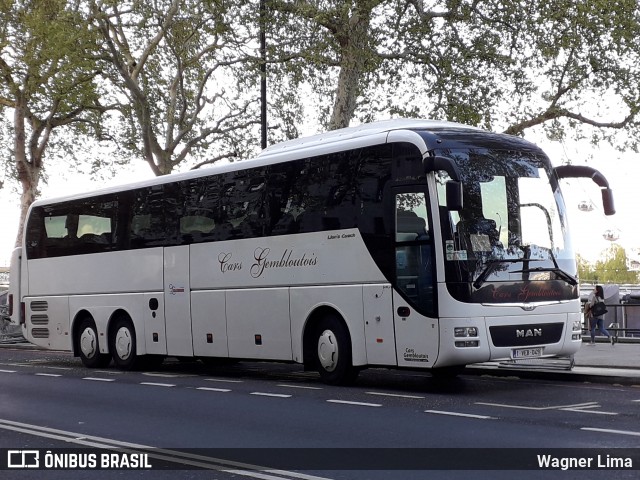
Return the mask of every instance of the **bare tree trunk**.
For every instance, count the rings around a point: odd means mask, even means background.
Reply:
[[[20,199],[20,214],[18,231],[15,244],[16,247],[22,244],[24,226],[28,210],[31,205],[36,199],[42,165],[41,159],[38,152],[30,152],[37,154],[36,158],[28,159],[26,145],[26,130],[25,126],[26,116],[26,105],[23,98],[18,98],[14,112],[14,121],[15,135],[14,140],[16,168],[18,175],[18,180],[22,188]]]
[[[362,86],[368,63],[371,59],[371,52],[369,42],[369,31],[372,12],[372,6],[364,4],[361,8],[357,9],[349,19],[339,27],[336,37],[341,47],[340,71],[332,115],[329,124],[329,130],[348,127],[357,107],[357,99],[362,90]]]
[[[331,130],[348,127],[357,107],[357,99],[360,89],[359,85],[363,70],[362,60],[359,59],[355,49],[349,49],[349,52],[343,52],[343,57],[337,86],[332,114],[329,124],[329,129]]]

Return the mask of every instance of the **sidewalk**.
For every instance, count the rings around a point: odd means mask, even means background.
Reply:
[[[569,362],[540,362],[528,364],[524,363],[512,365],[505,362],[488,362],[471,366],[467,370],[479,374],[486,374],[500,376],[517,376],[525,378],[542,378],[619,384],[640,386],[640,342],[631,340],[616,344],[612,346],[604,337],[594,345],[589,345],[588,340],[584,340],[580,349],[575,355],[573,368],[569,369]]]
[[[640,370],[640,343],[617,343],[613,346],[603,340],[594,345],[590,345],[584,340],[582,346],[575,356],[575,366],[586,367],[615,368],[613,369],[636,369]]]

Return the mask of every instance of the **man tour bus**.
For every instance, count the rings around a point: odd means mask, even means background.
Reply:
[[[256,158],[84,194],[34,202],[26,219],[22,246],[12,253],[9,310],[28,341],[46,348],[72,351],[88,367],[116,366],[125,370],[167,356],[200,358],[204,360],[251,359],[296,362],[319,372],[322,380],[333,385],[353,382],[359,370],[369,365],[430,370],[434,374],[451,374],[470,363],[509,359],[571,357],[581,345],[580,304],[575,257],[559,180],[566,177],[590,177],[601,187],[605,214],[614,213],[611,191],[603,175],[589,167],[571,166],[552,167],[542,150],[523,139],[448,122],[420,120],[392,120],[339,130],[270,146]]]

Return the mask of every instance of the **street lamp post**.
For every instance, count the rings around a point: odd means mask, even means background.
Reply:
[[[267,147],[267,92],[266,69],[266,11],[265,0],[260,0],[259,13],[260,23],[260,30],[259,34],[260,40],[260,69],[261,103],[261,148],[264,149]]]

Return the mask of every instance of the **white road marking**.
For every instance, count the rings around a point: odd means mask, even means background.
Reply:
[[[383,396],[399,398],[416,399],[423,399],[426,397],[422,396],[408,395],[400,394],[396,394],[380,392],[365,392],[366,394],[371,395]]]
[[[601,415],[606,415],[615,416],[619,414],[614,412],[598,411],[588,411],[583,409],[575,408],[564,408],[560,410],[582,413],[585,413]]]
[[[322,388],[321,387],[307,386],[299,385],[283,384],[279,384],[276,386],[287,388],[307,389],[312,390],[322,390]]]
[[[214,382],[233,383],[243,383],[243,381],[241,380],[221,379],[215,378],[206,378],[202,380]]]
[[[292,395],[288,394],[266,393],[268,392],[251,392],[250,395],[262,396],[271,397],[284,398],[288,398],[292,397]]]
[[[382,405],[380,404],[361,402],[349,401],[330,399],[326,402],[332,403],[343,404],[359,406],[376,407],[382,407]]]
[[[57,374],[41,373],[35,373],[36,376],[54,377],[59,377],[63,376],[61,374]]]
[[[1,368],[0,373],[16,373],[16,371],[14,370],[6,370],[2,369]]]
[[[443,415],[463,417],[468,418],[483,419],[488,420],[495,419],[494,417],[482,415],[470,414],[457,412],[453,412],[433,410],[425,410],[425,413],[429,413]]]
[[[495,403],[475,402],[476,405],[490,406],[508,408],[539,411],[556,409],[587,408],[595,407],[599,406],[597,402],[590,402],[578,404],[568,405],[564,405],[544,407],[533,407],[517,405],[501,404]]]
[[[95,377],[84,377],[83,380],[95,381],[106,382],[113,382],[116,380],[114,379],[110,379]]]
[[[329,479],[297,472],[272,469],[260,466],[177,451],[121,441],[50,428],[16,422],[0,418],[0,429],[15,431],[23,433],[91,447],[110,449],[117,447],[126,452],[142,451],[148,454],[151,459],[155,458],[183,465],[187,465],[205,469],[224,472],[264,480],[281,480],[295,478],[303,480],[329,480]]]
[[[607,429],[594,428],[586,427],[582,427],[581,430],[586,431],[591,431],[604,433],[608,433],[624,435],[636,436],[640,437],[640,432],[630,431],[619,430]]]
[[[591,405],[587,405],[579,407],[571,408],[562,408],[561,410],[565,411],[569,411],[581,413],[587,413],[603,415],[612,415],[614,416],[619,414],[615,412],[597,411],[590,410],[588,411],[586,410],[596,408],[601,408],[600,404],[595,403]]]
[[[197,387],[196,390],[209,391],[220,392],[227,393],[225,392],[230,392],[233,390],[220,388],[201,387]]]
[[[162,383],[148,382],[141,382],[140,385],[156,386],[163,387],[174,387],[177,385],[173,384]]]
[[[600,404],[596,402],[590,402],[572,405],[560,406],[538,407],[532,407],[517,405],[499,404],[479,402],[476,402],[477,405],[482,405],[506,408],[540,411],[547,410],[560,410],[581,413],[585,413],[614,416],[619,414],[614,412],[599,411],[589,410],[596,408],[601,408]]]

